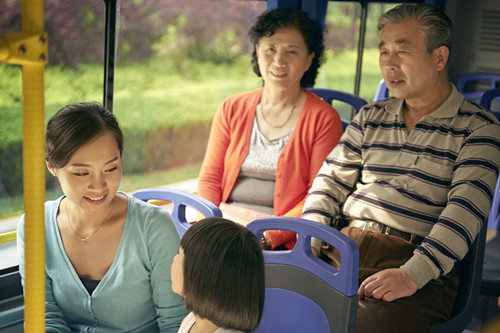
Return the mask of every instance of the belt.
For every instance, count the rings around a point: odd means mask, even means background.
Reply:
[[[394,236],[401,238],[407,241],[417,245],[421,243],[424,238],[418,235],[401,231],[388,226],[382,223],[370,220],[364,220],[345,218],[344,219],[349,227],[355,227],[360,229],[382,234]]]

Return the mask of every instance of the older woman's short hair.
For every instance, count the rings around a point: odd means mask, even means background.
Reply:
[[[184,252],[184,284],[183,295],[185,299],[187,309],[202,318],[207,318],[216,325],[228,329],[235,329],[249,332],[256,328],[262,315],[265,289],[263,256],[256,236],[246,228],[231,221],[221,218],[207,218],[193,224],[182,237],[180,245]]]
[[[430,55],[437,47],[446,46],[451,53],[453,38],[453,24],[447,15],[439,8],[433,5],[421,3],[406,3],[397,6],[383,14],[378,21],[378,30],[380,31],[388,24],[396,24],[411,20],[415,20],[421,24],[421,29],[426,45],[427,51]]]
[[[47,125],[45,143],[46,151],[45,158],[54,168],[62,168],[67,164],[76,150],[108,131],[114,135],[121,155],[123,151],[123,135],[117,120],[113,114],[97,103],[80,103],[68,105],[60,109],[49,121]]]
[[[266,12],[259,16],[254,26],[250,29],[249,34],[250,39],[253,44],[252,64],[254,72],[260,77],[262,76],[259,67],[255,47],[262,37],[267,37],[271,36],[280,28],[295,28],[300,31],[308,48],[309,54],[313,52],[315,54],[310,67],[304,74],[301,80],[301,87],[310,87],[314,86],[315,80],[320,66],[323,60],[324,48],[323,31],[319,23],[311,19],[304,11],[287,8],[281,8]]]

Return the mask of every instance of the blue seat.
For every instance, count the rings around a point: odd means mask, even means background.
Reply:
[[[290,251],[263,251],[265,265],[266,291],[263,316],[258,328],[253,332],[313,332],[317,333],[332,332],[353,332],[355,327],[357,306],[359,251],[354,241],[334,228],[315,222],[305,220],[300,218],[282,217],[258,218],[248,224],[247,228],[257,235],[259,240],[265,230],[286,230],[296,232],[298,236],[296,246]],[[311,237],[317,237],[338,249],[341,255],[341,264],[338,270],[313,255],[311,251]]]
[[[488,218],[488,229],[500,230],[500,176],[497,180],[497,181],[490,211]]]
[[[464,332],[475,313],[479,302],[483,263],[485,248],[486,230],[486,226],[483,227],[473,243],[465,257],[461,261],[459,267],[459,282],[458,293],[455,299],[454,305],[451,316],[445,323],[432,329],[432,333]]]
[[[457,82],[456,86],[458,91],[460,92],[466,97],[479,103],[479,101],[484,91],[500,87],[500,74],[496,73],[467,73],[460,76]],[[473,88],[471,91],[471,87]]]
[[[336,90],[317,88],[308,88],[308,90],[314,93],[321,98],[326,102],[330,104],[335,100],[340,101],[346,103],[350,105],[355,109],[355,113],[359,112],[362,107],[367,104],[367,101],[362,98],[356,96],[348,93]],[[345,129],[350,122],[351,121],[341,118],[343,130],[345,131]]]
[[[500,310],[497,303],[497,298],[500,297],[500,177],[497,182],[492,204],[488,218],[488,222],[487,239],[485,249],[485,254],[481,287],[482,303],[482,313],[481,318],[483,323],[492,317],[498,315]],[[500,88],[486,90],[481,97],[480,102],[481,106],[489,110],[500,120],[500,111],[492,111],[492,105],[494,98],[500,96]]]
[[[488,218],[488,223],[487,240],[485,250],[485,254],[481,287],[482,303],[482,318],[483,323],[499,312],[497,303],[497,299],[500,295],[500,177],[497,181],[495,192],[492,202],[492,204]]]
[[[389,97],[389,91],[385,83],[384,79],[381,79],[379,82],[376,92],[373,99],[374,102],[377,101],[385,99]]]
[[[189,222],[186,217],[186,208],[191,207],[206,217],[222,217],[222,212],[217,206],[208,200],[202,197],[190,192],[168,188],[151,188],[138,190],[132,193],[133,196],[143,201],[156,200],[171,202],[173,205],[172,218],[176,226],[180,236],[182,237],[191,224]]]
[[[484,108],[491,111],[500,121],[500,109],[496,110],[493,110],[493,101],[495,100],[500,101],[500,88],[496,88],[494,89],[490,89],[484,92],[483,93],[479,101],[479,104]]]
[[[497,303],[497,299],[500,295],[500,177],[497,181],[496,187],[488,219],[487,241],[485,247],[485,252],[482,281],[481,285],[482,305],[481,319],[483,323],[490,319],[493,315],[497,315],[499,311]],[[493,88],[483,92],[478,104],[490,111],[500,120],[500,109],[494,111],[492,105],[495,98],[498,102],[500,95],[500,88]],[[490,87],[494,87],[493,80],[500,80],[500,74],[491,74],[493,77]]]

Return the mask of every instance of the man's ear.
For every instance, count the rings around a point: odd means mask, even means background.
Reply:
[[[47,168],[52,175],[56,177],[57,177],[57,174],[55,169],[47,160],[46,163]]]
[[[436,61],[436,70],[440,71],[444,70],[448,62],[449,56],[449,51],[448,47],[444,46],[439,46],[441,47],[436,48],[433,53],[434,53]]]

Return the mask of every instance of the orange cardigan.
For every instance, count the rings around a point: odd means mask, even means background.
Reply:
[[[315,177],[326,157],[337,144],[342,134],[340,117],[333,107],[319,98],[313,93],[306,91],[306,102],[294,130],[278,158],[275,183],[274,202],[274,215],[278,216],[287,215],[300,216],[305,199]],[[198,194],[217,205],[227,200],[237,180],[241,166],[248,153],[252,128],[256,107],[260,100],[263,88],[259,88],[253,91],[229,97],[220,106],[213,120],[209,139],[204,160],[200,172],[198,182]]]

